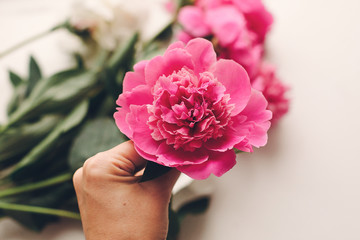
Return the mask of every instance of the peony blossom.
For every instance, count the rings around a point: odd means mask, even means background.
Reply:
[[[134,66],[134,72],[128,72],[124,78],[123,91],[116,103],[120,106],[114,116],[116,123],[120,130],[132,140],[138,153],[146,159],[168,167],[174,167],[191,177],[195,179],[206,179],[211,173],[217,176],[221,176],[236,164],[234,148],[248,152],[253,151],[253,147],[259,147],[265,145],[267,141],[267,131],[270,126],[271,112],[266,110],[267,102],[263,95],[258,91],[251,88],[250,80],[245,70],[237,62],[222,59],[217,61],[216,54],[210,41],[199,38],[190,41],[185,45],[181,42],[176,42],[169,46],[163,56],[158,56],[148,61],[142,61]]]
[[[286,94],[289,89],[287,86],[282,83],[280,79],[276,76],[275,67],[267,63],[263,63],[260,70],[258,74],[252,81],[252,87],[262,92],[268,102],[268,108],[273,114],[272,123],[274,124],[287,113],[289,109],[289,105],[290,101],[286,96]]]
[[[195,37],[203,37],[211,39],[216,48],[219,58],[232,59],[242,65],[248,72],[250,76],[254,76],[260,66],[261,60],[263,53],[263,43],[273,21],[271,14],[266,10],[260,0],[197,0],[194,6],[187,6],[182,8],[179,13],[178,21],[182,25],[184,30],[178,34],[179,40],[186,42]]]

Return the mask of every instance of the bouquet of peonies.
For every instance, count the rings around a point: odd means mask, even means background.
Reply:
[[[194,179],[204,179],[213,174],[220,177],[236,164],[236,152],[252,152],[254,147],[264,146],[267,142],[267,133],[272,123],[276,123],[288,111],[289,101],[286,95],[288,88],[279,80],[272,65],[264,61],[265,48],[264,42],[274,20],[260,0],[205,0],[170,2],[157,1],[88,0],[76,2],[73,13],[66,21],[50,30],[67,29],[80,44],[73,54],[77,64],[72,68],[47,77],[43,76],[35,59],[31,56],[28,77],[24,78],[13,72],[8,73],[15,90],[8,108],[9,121],[0,127],[0,216],[10,216],[30,229],[39,230],[59,216],[79,219],[75,195],[71,183],[72,174],[88,158],[100,151],[106,150],[128,139],[132,140],[138,153],[148,161],[142,181],[147,181],[164,173],[170,168],[175,168]],[[185,214],[205,210],[209,198],[195,198],[170,212],[170,226],[168,239],[174,239],[178,233],[179,223]],[[154,7],[167,9],[168,20],[153,32],[148,32],[151,21],[147,9]],[[9,51],[0,55],[4,57]]]

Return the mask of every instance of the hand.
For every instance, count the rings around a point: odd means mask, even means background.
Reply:
[[[87,240],[162,240],[166,239],[168,228],[168,207],[172,189],[180,173],[175,168],[162,176],[150,181],[139,183],[140,178],[139,171],[145,167],[146,160],[139,156],[135,150],[132,142],[128,141],[117,146],[107,151],[99,153],[87,160],[82,167],[75,172],[73,180],[78,201],[85,236]]]

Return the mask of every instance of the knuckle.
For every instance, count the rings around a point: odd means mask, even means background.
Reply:
[[[73,176],[72,181],[73,179],[73,183],[75,187],[76,188],[80,186],[82,181],[82,170],[84,169],[80,168],[78,169],[77,169]]]
[[[101,152],[88,159],[84,162],[83,170],[84,180],[87,182],[97,181],[103,179],[103,178],[105,174],[105,167],[104,169],[105,164],[104,162],[107,158],[106,153],[102,152]]]

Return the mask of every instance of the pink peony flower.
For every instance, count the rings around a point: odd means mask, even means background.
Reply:
[[[117,103],[120,107],[114,115],[118,128],[133,141],[136,149],[141,156],[149,160],[165,166],[174,167],[195,179],[205,179],[212,173],[217,176],[221,176],[236,164],[234,148],[248,152],[253,151],[253,146],[258,147],[265,145],[267,141],[267,131],[270,126],[271,112],[266,110],[267,102],[260,92],[251,88],[250,80],[245,70],[238,64],[231,60],[217,60],[216,55],[211,42],[201,38],[192,40],[186,45],[180,41],[169,46],[163,56],[158,56],[148,61],[142,61],[134,66],[134,72],[128,72],[124,78],[123,93],[119,96]]]
[[[257,35],[258,42],[264,42],[266,35],[270,28],[273,22],[273,18],[270,12],[267,11],[261,0],[197,0],[196,5],[201,7],[204,9],[212,9],[224,6],[229,5],[235,6],[239,12],[243,14],[246,20],[248,28]]]
[[[201,37],[210,38],[215,46],[219,58],[232,59],[242,65],[248,72],[251,77],[255,75],[259,68],[263,51],[263,43],[266,35],[273,21],[271,14],[267,12],[260,0],[197,0],[194,6],[188,6],[184,7],[180,10],[178,20],[184,29],[178,36],[180,41],[188,42],[190,38]]]
[[[268,106],[267,109],[271,111],[273,115],[271,122],[274,124],[280,120],[289,110],[289,105],[290,101],[286,96],[286,94],[289,89],[289,87],[283,84],[280,79],[277,78],[275,71],[275,67],[269,64],[263,63],[260,70],[258,74],[252,81],[252,87],[262,92],[268,102]]]

